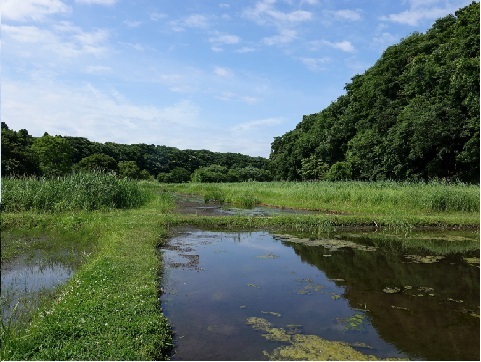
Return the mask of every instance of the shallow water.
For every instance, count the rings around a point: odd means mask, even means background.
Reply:
[[[376,243],[355,236],[330,238],[315,240],[284,235],[274,235],[267,232],[214,232],[198,231],[184,232],[173,238],[163,250],[164,265],[162,307],[174,327],[176,347],[172,359],[177,360],[263,360],[276,358],[276,353],[289,346],[295,348],[295,335],[314,336],[320,341],[345,341],[344,348],[381,358],[401,358],[437,360],[479,360],[479,252],[433,255],[389,243]],[[264,328],[247,323],[253,320],[270,322],[269,332]],[[279,330],[282,338],[273,337]]]
[[[282,214],[313,214],[317,212],[305,210],[292,209],[268,206],[255,206],[251,208],[247,208],[235,207],[227,203],[223,204],[211,203],[205,203],[203,199],[197,196],[191,195],[185,195],[175,194],[177,206],[176,212],[209,216],[232,216],[236,215],[247,216],[270,216]]]
[[[1,231],[2,243],[14,244],[15,254],[7,259],[2,258],[1,271],[1,289],[0,300],[3,322],[28,320],[40,303],[41,299],[53,295],[56,288],[68,281],[84,259],[93,249],[93,245],[87,246],[67,237],[64,238],[58,235],[39,235],[27,231],[17,232]]]
[[[73,274],[73,269],[67,267],[58,263],[53,263],[49,265],[38,265],[32,264],[32,261],[27,262],[18,260],[2,269],[1,278],[1,292],[3,301],[2,306],[2,318],[5,322],[13,315],[11,314],[18,302],[20,311],[31,308],[41,294],[52,290],[59,285],[67,281]]]

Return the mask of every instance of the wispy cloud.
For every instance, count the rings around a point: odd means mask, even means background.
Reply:
[[[269,24],[281,27],[291,24],[307,21],[312,19],[312,13],[304,10],[296,10],[289,12],[282,11],[274,7],[276,0],[261,0],[252,8],[246,9],[243,14],[247,18],[263,25],[265,24]]]
[[[86,55],[100,55],[107,52],[106,41],[110,34],[105,30],[99,29],[91,32],[85,31],[67,23],[63,23],[55,26],[53,30],[32,26],[16,26],[4,25],[2,29],[4,36],[8,37],[15,41],[20,48],[17,55],[24,57],[30,57],[30,51],[21,50],[22,43],[24,45],[29,44],[30,50],[35,49],[35,56],[38,57],[42,55],[46,57],[51,57],[52,53],[58,56],[69,58]]]
[[[214,74],[221,77],[229,77],[233,76],[233,74],[232,70],[224,67],[215,66],[213,70]]]
[[[279,45],[291,43],[293,41],[297,38],[297,31],[296,31],[292,29],[282,29],[278,35],[276,35],[269,37],[264,37],[262,41],[264,44],[269,45]]]
[[[355,51],[355,47],[353,46],[351,42],[346,40],[337,42],[333,42],[325,40],[316,40],[314,41],[310,41],[309,44],[311,50],[316,50],[324,46],[327,46],[342,51],[351,53]]]
[[[232,130],[237,131],[249,131],[255,129],[264,128],[273,126],[281,124],[284,121],[280,118],[272,117],[273,118],[268,118],[264,119],[256,120],[249,121],[238,124],[232,127]]]
[[[123,22],[125,25],[131,28],[135,28],[140,26],[143,23],[140,21],[131,21],[127,20]]]
[[[327,69],[325,65],[330,61],[330,59],[326,57],[322,57],[324,58],[299,58],[300,61],[305,65],[306,65],[308,69],[314,72],[316,72],[323,71]]]
[[[85,72],[89,74],[107,74],[112,73],[112,68],[110,67],[98,65],[90,65],[92,66],[88,66],[85,68]]]
[[[209,21],[208,17],[202,14],[192,14],[178,20],[174,20],[170,22],[171,26],[174,31],[183,31],[187,28],[197,28],[204,29],[209,27]]]
[[[217,33],[209,38],[209,42],[213,43],[230,44],[237,44],[239,43],[241,39],[239,36],[230,34],[226,34],[218,33],[217,31]]]
[[[236,50],[235,51],[235,52],[240,53],[247,53],[256,51],[256,49],[252,47],[244,47],[240,48]]]
[[[447,1],[437,0],[410,0],[409,3],[410,4],[409,9],[401,12],[385,15],[380,17],[381,20],[414,26],[418,25],[422,20],[433,20],[454,12],[458,9],[460,5],[459,3],[455,4]]]
[[[76,3],[84,4],[88,4],[103,5],[110,6],[116,4],[117,0],[75,0]]]
[[[153,12],[149,14],[149,18],[153,21],[158,21],[164,19],[168,17],[168,15],[164,13],[154,12]]]
[[[33,134],[40,135],[46,131],[53,134],[76,136],[81,136],[102,142],[114,140],[126,143],[139,143],[172,144],[169,138],[180,139],[185,130],[198,124],[199,108],[193,103],[187,100],[183,100],[163,107],[146,105],[142,106],[131,103],[119,92],[115,90],[108,91],[102,90],[90,84],[86,84],[75,87],[67,87],[57,83],[55,88],[35,83],[24,84],[20,82],[6,82],[2,86],[9,95],[2,103],[2,112],[6,119],[16,119],[16,124],[28,129]],[[33,114],[37,115],[32,125],[31,118]],[[149,129],[149,136],[143,131]]]
[[[346,10],[329,11],[325,11],[325,14],[331,18],[334,18],[339,20],[358,21],[362,19],[362,17],[359,11],[344,9]]]
[[[46,16],[61,13],[69,13],[72,9],[60,0],[3,0],[1,4],[1,13],[3,20],[28,21],[40,21],[44,20]]]

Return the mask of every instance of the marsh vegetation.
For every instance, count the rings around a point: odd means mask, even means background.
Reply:
[[[399,318],[417,315],[407,324],[412,325],[435,312],[444,317],[434,323],[438,327],[445,321],[464,337],[463,351],[476,349],[475,342],[459,331],[478,327],[479,239],[479,187],[456,184],[417,185],[389,183],[273,183],[191,184],[181,185],[123,181],[132,196],[120,207],[107,203],[93,211],[94,201],[68,204],[69,195],[55,200],[55,194],[67,189],[62,183],[74,182],[66,178],[47,185],[47,180],[22,179],[2,182],[2,191],[13,207],[2,204],[2,272],[14,265],[32,264],[68,268],[61,282],[43,293],[40,303],[23,312],[22,318],[11,318],[11,313],[19,315],[12,296],[2,290],[5,312],[2,316],[2,359],[151,359],[180,358],[187,347],[167,301],[158,301],[172,295],[166,278],[184,267],[203,277],[223,264],[194,252],[204,244],[196,241],[178,248],[178,260],[162,261],[159,252],[177,230],[212,230],[206,244],[216,245],[215,256],[234,261],[232,252],[227,251],[231,236],[217,237],[236,231],[248,231],[253,235],[263,235],[256,243],[258,249],[249,261],[263,265],[281,264],[294,270],[299,261],[311,271],[296,279],[286,276],[280,280],[282,287],[266,281],[269,275],[283,275],[276,271],[258,272],[244,279],[231,262],[215,275],[224,275],[230,287],[204,298],[191,312],[198,317],[204,314],[199,308],[219,307],[223,300],[235,298],[239,290],[246,294],[237,303],[234,321],[228,322],[230,332],[240,328],[250,335],[250,344],[259,347],[238,357],[244,359],[266,358],[281,353],[263,346],[265,338],[247,323],[248,318],[261,318],[271,322],[268,334],[284,335],[279,328],[292,334],[291,341],[307,338],[312,342],[328,338],[319,331],[320,325],[331,325],[338,333],[333,346],[348,344],[349,348],[377,358],[410,356],[428,358],[449,355],[443,349],[423,350],[413,341],[401,340],[389,331],[400,328],[379,322],[394,314]],[[203,344],[209,335],[224,335],[229,312],[220,319],[213,313],[212,320],[201,328],[187,323],[187,331],[200,330],[198,343]],[[288,299],[281,293],[291,281],[297,284],[289,297],[302,298],[291,303],[293,307],[261,305],[261,295],[285,304]],[[295,310],[310,298],[322,298],[322,308],[312,306],[310,328]],[[50,189],[49,208],[32,207],[34,194],[24,190]],[[433,207],[435,193],[445,194],[446,207]],[[378,343],[358,337],[367,331],[369,336],[381,333]],[[425,267],[440,274],[435,279],[423,278]],[[190,199],[190,209],[182,210],[176,201]],[[195,206],[214,209],[217,213],[201,212]],[[209,278],[206,285],[215,286],[219,282]],[[363,343],[378,350],[362,350]],[[216,351],[205,358],[214,358],[222,352]],[[457,194],[462,202],[450,202]],[[394,278],[389,280],[387,270],[393,271]],[[268,245],[276,245],[282,249],[270,250]],[[191,293],[192,284],[187,284],[186,293]],[[284,247],[292,263],[285,260]],[[98,192],[88,192],[96,200]],[[20,296],[28,303],[29,294]],[[376,269],[380,278],[372,278]],[[395,293],[383,292],[390,287]],[[457,312],[447,312],[446,306]],[[243,203],[244,198],[255,201]],[[429,335],[440,340],[445,337]],[[245,210],[241,205],[254,207]]]

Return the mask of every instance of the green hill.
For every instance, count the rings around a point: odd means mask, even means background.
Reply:
[[[443,179],[479,183],[479,101],[480,93],[479,70],[479,39],[480,32],[479,3],[474,2],[454,13],[438,20],[425,34],[413,33],[398,44],[387,48],[379,60],[363,74],[354,76],[346,87],[346,93],[320,112],[305,116],[295,129],[274,140],[271,149],[271,168],[276,179],[283,180],[347,179],[366,180],[420,180]]]

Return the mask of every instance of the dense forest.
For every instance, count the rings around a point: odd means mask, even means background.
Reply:
[[[378,61],[363,74],[354,76],[345,87],[346,93],[320,112],[305,116],[295,129],[273,140],[271,150],[271,169],[276,180],[333,180],[344,179],[367,180],[425,180],[440,179],[479,183],[480,162],[479,145],[479,113],[480,83],[479,78],[480,4],[474,2],[455,13],[440,19],[425,33],[413,33],[398,44],[387,48]]]
[[[261,157],[252,157],[236,153],[221,153],[204,150],[180,150],[174,147],[160,146],[144,144],[119,144],[111,142],[102,143],[92,142],[85,138],[64,136],[52,136],[46,133],[41,137],[32,137],[25,128],[18,131],[9,129],[8,124],[1,122],[1,166],[2,176],[38,176],[51,177],[62,176],[73,172],[88,171],[95,171],[114,172],[120,176],[135,179],[150,179],[155,178],[163,182],[184,182],[192,180],[201,182],[246,181],[250,180],[261,181],[270,181],[271,177],[268,168],[268,160]]]

